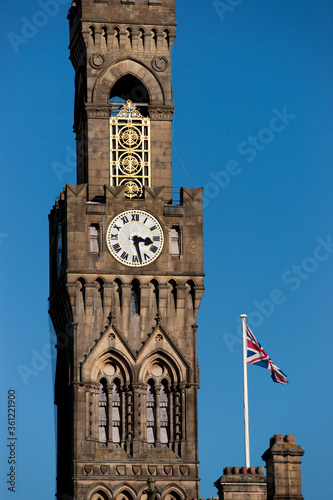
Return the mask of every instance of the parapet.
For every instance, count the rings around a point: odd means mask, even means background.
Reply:
[[[222,475],[214,484],[218,490],[220,500],[238,500],[245,495],[248,500],[267,500],[267,481],[264,472],[264,467],[225,467]]]

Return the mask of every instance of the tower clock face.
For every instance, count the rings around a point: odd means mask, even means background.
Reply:
[[[164,240],[164,234],[161,226],[157,219],[149,213],[139,210],[129,210],[119,214],[113,219],[108,228],[106,237],[109,250],[112,256],[120,262],[128,266],[144,266],[149,264],[155,260],[160,254],[163,248]]]

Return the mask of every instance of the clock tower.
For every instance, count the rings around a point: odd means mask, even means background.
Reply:
[[[171,126],[173,111],[170,52],[175,38],[175,0],[73,0],[68,16],[70,28],[70,58],[75,71],[74,129],[77,146],[77,185],[66,184],[50,214],[50,314],[57,336],[57,360],[55,398],[57,409],[57,499],[62,500],[137,500],[155,497],[164,500],[179,500],[199,498],[197,422],[197,393],[199,382],[196,342],[197,327],[196,318],[203,290],[202,189],[172,188]]]

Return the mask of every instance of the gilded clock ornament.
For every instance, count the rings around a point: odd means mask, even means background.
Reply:
[[[125,196],[130,199],[135,198],[141,198],[143,195],[144,186],[151,186],[150,145],[150,119],[143,116],[132,102],[129,99],[123,106],[117,116],[110,116],[110,156],[111,160],[110,167],[110,185],[115,186],[125,186]]]
[[[117,215],[110,223],[107,232],[106,238],[109,251],[114,258],[123,264],[129,266],[138,267],[147,265],[156,260],[163,248],[164,240],[164,235],[163,230],[158,220],[151,214],[147,212],[139,210],[128,210]]]

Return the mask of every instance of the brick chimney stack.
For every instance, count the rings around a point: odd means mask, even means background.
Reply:
[[[269,449],[263,454],[262,458],[266,462],[267,474],[267,500],[303,500],[301,488],[301,458],[304,454],[304,450],[300,446],[295,444],[295,435],[276,435],[271,438]]]

